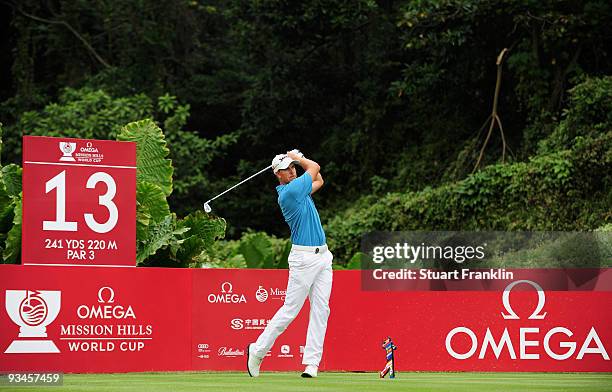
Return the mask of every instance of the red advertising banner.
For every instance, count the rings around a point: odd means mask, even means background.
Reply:
[[[136,143],[130,142],[24,136],[23,141],[23,203],[22,264],[71,265],[87,266],[94,265],[110,265],[135,266],[136,250]]]
[[[191,369],[189,352],[191,327],[190,323],[191,303],[191,275],[188,270],[169,269],[77,267],[19,266],[0,266],[0,299],[3,309],[0,313],[0,369],[7,370],[27,369],[34,371],[95,372],[118,372]]]
[[[0,370],[59,370],[67,372],[109,372],[187,370],[245,370],[245,345],[253,342],[282,303],[287,277],[287,270],[224,270],[140,268],[104,268],[86,269],[74,267],[0,266],[0,340]],[[381,345],[383,338],[390,335],[397,346],[396,367],[398,371],[526,371],[612,372],[612,291],[546,291],[538,281],[517,280],[498,291],[363,291],[360,271],[335,271],[330,306],[331,310],[321,370],[380,371],[386,362]],[[279,338],[262,364],[262,370],[302,370],[301,351],[305,341],[309,308],[306,304],[300,315]],[[602,268],[602,276],[607,276],[611,270]]]
[[[245,349],[248,344],[254,342],[276,312],[283,305],[288,275],[288,270],[225,270],[218,269],[193,271],[193,309],[192,318],[193,328],[192,332],[193,342],[193,370],[245,370]],[[300,368],[306,336],[309,307],[306,303],[302,311],[287,330],[277,340],[274,346],[267,355],[262,369],[293,370]]]
[[[384,353],[379,344],[385,336],[391,336],[398,349],[395,353],[397,369],[415,371],[507,371],[612,372],[610,357],[612,346],[612,291],[544,291],[538,282],[518,280],[497,291],[361,291],[360,271],[345,271],[335,275],[331,304],[331,313],[324,357],[326,368],[339,369],[344,362],[352,370],[382,370]],[[609,276],[610,269],[603,269],[605,275]],[[335,348],[351,347],[345,351]]]

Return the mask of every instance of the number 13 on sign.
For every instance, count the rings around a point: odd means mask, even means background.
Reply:
[[[136,253],[136,143],[109,141],[40,137],[24,137],[22,264],[98,266],[134,266]]]
[[[104,223],[98,223],[90,212],[83,215],[87,226],[96,233],[106,233],[112,230],[117,223],[119,216],[118,210],[116,204],[112,201],[116,193],[116,184],[113,178],[108,174],[104,172],[96,172],[88,178],[86,187],[93,190],[98,182],[103,182],[107,187],[107,192],[103,195],[99,196],[99,204],[107,208],[109,212],[109,219]],[[66,171],[62,171],[50,180],[46,182],[46,194],[55,189],[57,190],[56,198],[55,221],[43,221],[43,230],[48,231],[71,231],[73,232],[78,230],[78,223],[66,221]]]

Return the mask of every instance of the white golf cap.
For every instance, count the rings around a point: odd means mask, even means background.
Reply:
[[[277,154],[272,161],[272,168],[274,173],[277,173],[278,170],[286,169],[293,163],[297,163],[300,161],[294,160],[293,160],[285,154]]]

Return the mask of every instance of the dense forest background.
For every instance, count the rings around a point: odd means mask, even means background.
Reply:
[[[119,0],[107,1],[63,0],[25,0],[0,2],[1,58],[0,120],[3,124],[3,162],[20,163],[22,134],[114,139],[126,123],[152,117],[164,132],[174,168],[174,187],[167,200],[180,217],[202,208],[202,202],[268,165],[274,155],[296,147],[321,164],[326,186],[315,198],[339,266],[347,264],[358,249],[361,236],[371,230],[593,230],[610,227],[612,216],[612,3],[604,0],[570,1],[510,0],[330,1],[326,0],[188,1]],[[240,253],[248,266],[283,266],[279,256],[286,248],[273,237],[288,238],[288,229],[276,203],[275,176],[261,176],[211,204],[215,214],[227,220],[226,238],[235,241],[216,255],[221,259]],[[269,255],[262,248],[275,248]]]

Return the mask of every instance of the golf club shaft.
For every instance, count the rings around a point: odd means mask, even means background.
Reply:
[[[271,164],[270,166],[267,167],[254,174],[221,193],[204,203],[204,204],[208,204],[209,203],[228,192],[242,184],[265,171],[266,171],[272,168]]]

